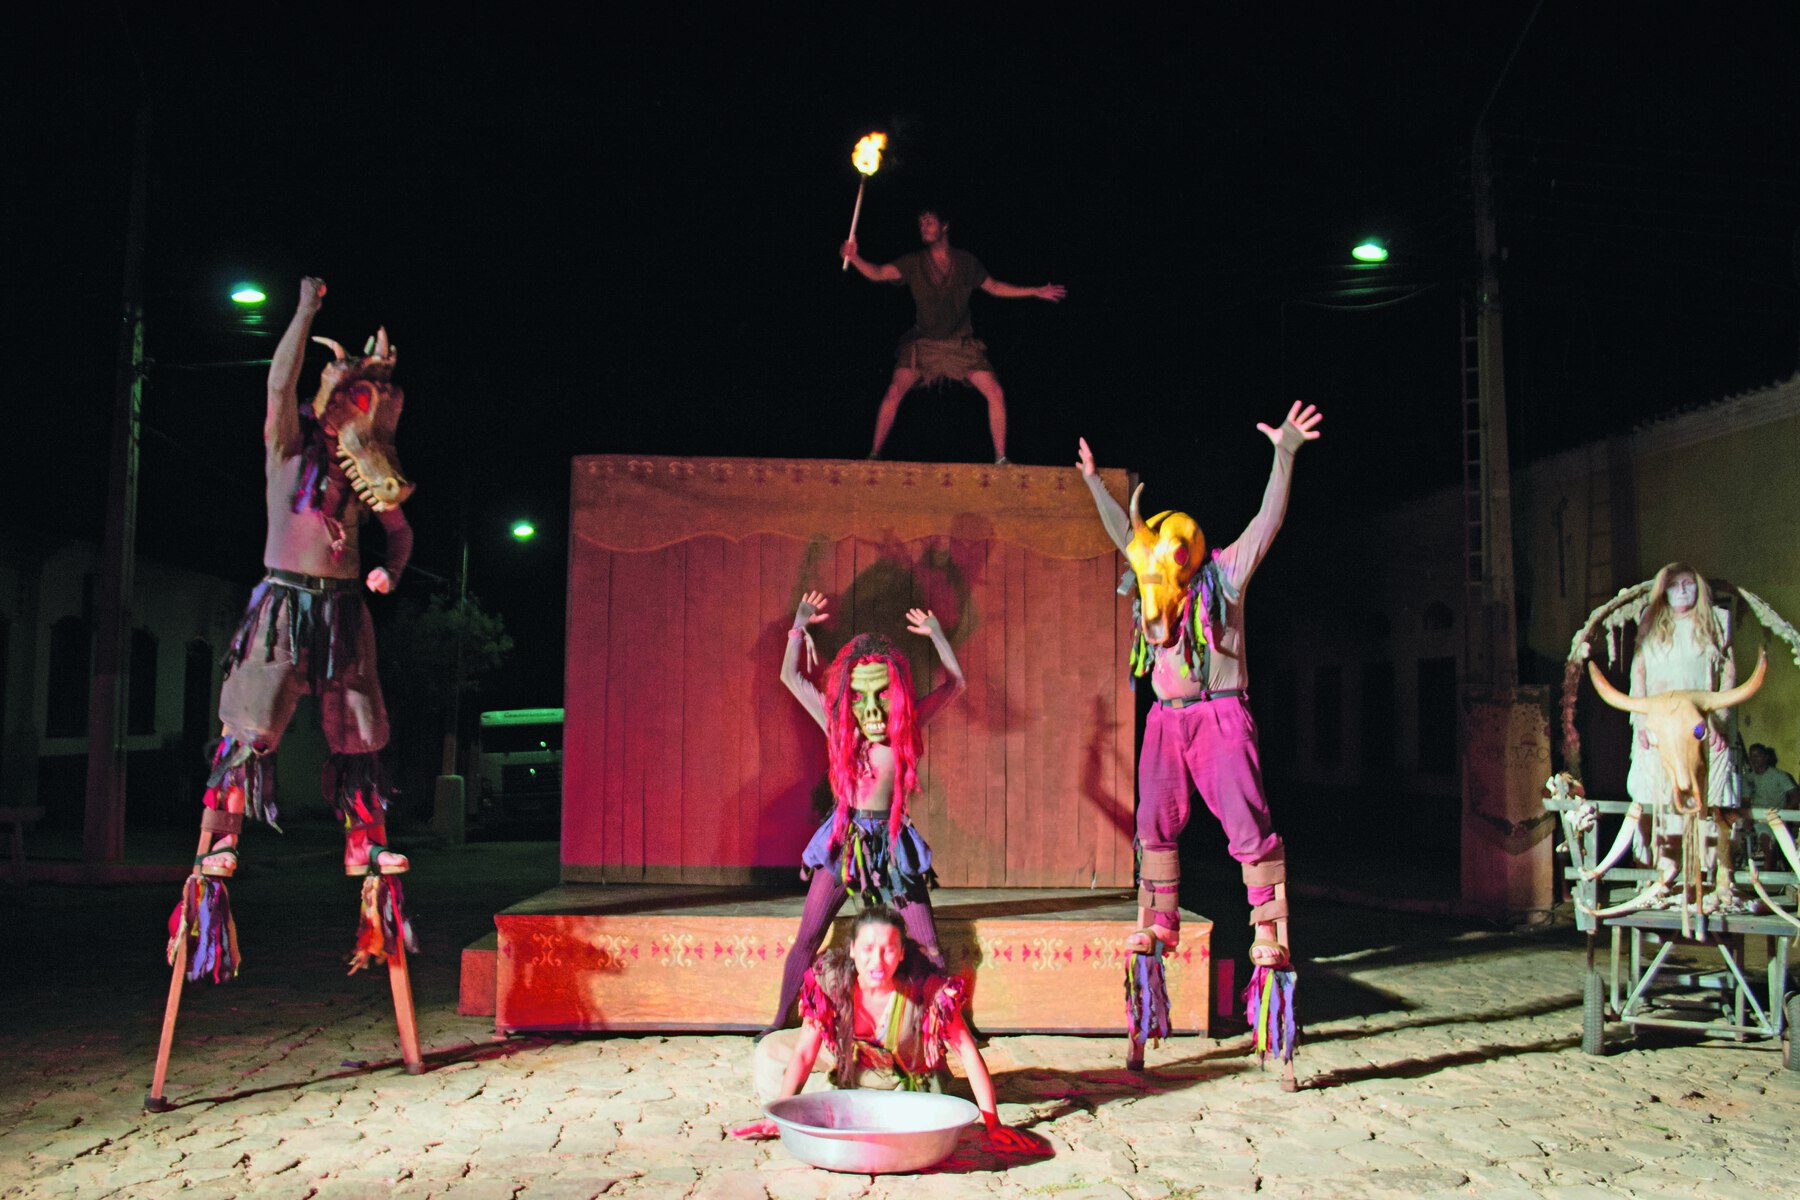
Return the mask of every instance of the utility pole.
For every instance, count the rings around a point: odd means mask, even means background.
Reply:
[[[150,101],[146,93],[140,100],[135,120],[120,329],[111,440],[111,454],[104,536],[96,582],[94,661],[90,696],[88,766],[85,792],[83,858],[87,863],[116,863],[124,854],[126,757],[125,748],[131,606],[134,584],[141,412],[144,375],[144,284],[148,161],[151,121]]]
[[[1467,673],[1468,683],[1497,689],[1510,688],[1518,683],[1509,443],[1504,368],[1504,310],[1501,296],[1500,255],[1494,210],[1491,144],[1485,127],[1476,132],[1472,156],[1477,250],[1481,262],[1476,310],[1481,454],[1480,493],[1483,568],[1478,590],[1472,588]]]
[[[1551,824],[1539,798],[1551,764],[1547,688],[1519,686],[1510,460],[1504,366],[1504,319],[1491,146],[1484,109],[1476,126],[1471,155],[1479,277],[1476,304],[1478,497],[1472,497],[1480,531],[1467,529],[1465,536],[1480,543],[1466,547],[1465,651],[1462,715],[1461,899],[1465,907],[1494,919],[1544,919],[1552,902]]]

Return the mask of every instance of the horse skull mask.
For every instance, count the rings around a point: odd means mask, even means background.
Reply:
[[[404,392],[390,382],[398,350],[391,346],[384,327],[367,343],[361,359],[349,358],[342,345],[328,338],[312,338],[332,350],[336,359],[322,373],[319,390],[312,403],[313,414],[333,443],[336,459],[360,501],[378,513],[400,506],[416,486],[402,475],[393,443],[403,404]]]

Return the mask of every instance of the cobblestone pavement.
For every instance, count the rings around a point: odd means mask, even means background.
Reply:
[[[1120,1040],[1043,1036],[995,1037],[986,1048],[1007,1121],[1035,1129],[1055,1151],[1038,1161],[1004,1160],[985,1151],[973,1130],[943,1166],[925,1175],[869,1178],[810,1170],[775,1143],[735,1142],[724,1129],[752,1118],[748,1038],[722,1035],[494,1039],[490,1019],[455,1014],[456,950],[491,926],[487,914],[553,881],[555,847],[473,846],[422,855],[407,885],[424,944],[413,965],[429,1072],[412,1078],[399,1071],[384,975],[343,976],[355,892],[323,850],[258,864],[256,837],[232,891],[246,953],[245,976],[226,987],[189,987],[167,1090],[180,1107],[160,1116],[142,1112],[167,977],[158,942],[175,887],[39,888],[9,902],[8,1028],[0,1041],[0,1197],[365,1198],[697,1197],[736,1200],[865,1197],[1459,1196],[1716,1197],[1794,1195],[1800,1072],[1784,1071],[1778,1044],[1632,1040],[1615,1025],[1611,1054],[1592,1058],[1579,1050],[1583,943],[1567,929],[1520,935],[1446,920],[1332,906],[1306,918],[1317,960],[1302,965],[1302,1092],[1288,1096],[1247,1054],[1244,1036],[1177,1039],[1153,1052],[1145,1075],[1122,1071]]]

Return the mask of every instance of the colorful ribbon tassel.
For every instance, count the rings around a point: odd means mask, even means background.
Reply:
[[[1129,1038],[1140,1044],[1157,1045],[1171,1033],[1170,1005],[1162,958],[1162,944],[1159,939],[1150,953],[1132,953],[1127,964],[1125,986]]]
[[[1294,1010],[1296,972],[1290,968],[1254,967],[1244,995],[1247,1022],[1251,1025],[1255,1050],[1260,1063],[1273,1057],[1285,1064],[1292,1061],[1297,1044],[1297,1028]]]
[[[182,939],[186,938],[188,954],[185,976],[190,982],[209,977],[218,984],[236,977],[241,964],[236,930],[227,887],[223,879],[193,875],[184,884],[182,899],[172,911],[168,924],[167,961],[173,964]]]
[[[404,915],[404,901],[401,885],[395,877],[372,874],[365,877],[359,905],[359,921],[355,950],[349,961],[351,974],[375,962],[384,961],[404,947],[407,952],[417,952],[416,939],[410,923]]]

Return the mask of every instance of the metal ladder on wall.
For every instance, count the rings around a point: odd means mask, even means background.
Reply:
[[[1613,463],[1609,460],[1603,470],[1590,469],[1588,475],[1588,529],[1585,579],[1585,599],[1590,609],[1608,600],[1619,587],[1614,564],[1614,552]]]
[[[1474,312],[1469,301],[1464,298],[1460,310],[1460,370],[1461,388],[1464,556],[1464,583],[1473,602],[1486,574],[1483,505],[1482,501],[1483,437],[1481,413],[1479,340]]]

